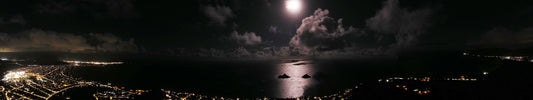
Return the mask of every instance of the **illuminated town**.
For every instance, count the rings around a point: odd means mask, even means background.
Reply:
[[[63,62],[75,65],[85,64],[98,65],[111,65],[118,64],[122,64],[125,62],[106,62],[90,61],[84,61],[68,60],[62,60],[62,62]]]
[[[105,84],[93,81],[87,81],[72,77],[66,74],[71,69],[75,67],[90,67],[88,66],[81,66],[76,64],[94,64],[96,65],[119,64],[123,62],[97,62],[91,61],[89,62],[73,61],[77,66],[71,65],[39,65],[31,64],[26,66],[28,67],[23,67],[7,71],[2,79],[4,85],[0,87],[2,94],[2,98],[5,98],[7,100],[18,100],[23,99],[36,100],[42,99],[46,100],[51,99],[70,99],[70,96],[64,96],[65,92],[75,88],[82,88],[86,87],[95,88],[100,88],[101,91],[98,91],[93,95],[95,99],[114,99],[112,98],[121,99],[134,99],[134,96],[143,94],[150,90],[126,90],[122,87],[123,88],[118,88],[117,86],[113,86],[109,83]],[[12,64],[22,65],[18,63],[25,60],[17,60],[2,58],[2,61],[8,61],[14,63]]]
[[[472,54],[464,52],[463,55],[466,56],[474,56],[478,57],[491,58],[496,58],[502,60],[509,60],[523,62],[533,62],[533,58],[529,56],[505,56],[497,55],[499,56],[493,55],[484,55]]]
[[[76,78],[71,77],[64,74],[66,70],[68,70],[70,66],[66,65],[62,66],[53,65],[49,66],[40,65],[42,66],[29,67],[25,67],[13,70],[8,71],[2,80],[4,82],[5,86],[2,87],[2,92],[7,100],[30,99],[47,99],[62,98],[67,99],[71,97],[63,97],[58,95],[73,88],[89,87],[98,88],[105,88],[110,90],[101,93],[99,92],[95,94],[95,98],[124,98],[128,99],[136,95],[140,95],[145,92],[148,92],[145,90],[140,90],[130,91],[121,89],[116,86],[113,86],[109,84],[104,84],[92,81],[86,81]]]

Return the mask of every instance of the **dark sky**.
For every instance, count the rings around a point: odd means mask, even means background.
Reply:
[[[286,9],[286,0],[2,0],[0,4],[0,47],[2,52],[53,51],[64,52],[151,52],[166,53],[174,55],[205,56],[254,56],[258,57],[277,56],[300,56],[313,55],[334,56],[373,55],[394,54],[400,51],[419,49],[437,49],[458,50],[476,48],[525,48],[533,46],[533,1],[529,0],[498,1],[476,0],[299,0],[302,4],[302,9],[293,14]]]

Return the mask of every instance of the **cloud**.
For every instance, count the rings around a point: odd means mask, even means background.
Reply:
[[[38,51],[68,52],[92,52],[96,51],[101,52],[137,52],[137,46],[133,43],[133,39],[127,40],[123,40],[111,34],[100,34],[92,33],[86,36],[66,33],[61,33],[50,31],[46,31],[35,29],[31,30],[13,34],[4,33],[0,34],[0,48],[15,52]],[[100,41],[98,42],[91,42],[92,41]]]
[[[262,42],[261,38],[262,37],[255,34],[257,33],[251,32],[245,32],[244,34],[240,34],[236,31],[233,31],[230,36],[230,39],[232,39],[236,41],[238,42],[236,43],[247,45],[256,45],[261,43]]]
[[[304,49],[312,50],[319,49],[336,49],[343,48],[349,44],[342,38],[346,35],[356,33],[356,29],[352,27],[344,28],[342,24],[342,19],[335,20],[335,19],[328,16],[329,12],[326,8],[323,10],[319,8],[310,16],[303,19],[302,23],[296,32],[297,34],[293,36],[290,42],[291,46],[301,47]]]
[[[169,55],[185,57],[212,57],[233,58],[244,58],[249,57],[247,58],[262,57],[298,57],[307,56],[308,52],[301,52],[301,48],[295,47],[286,46],[280,47],[270,46],[272,47],[250,48],[240,47],[228,49],[200,48],[185,48],[169,49],[164,51],[154,52],[150,52],[156,54]]]
[[[236,17],[237,16],[233,13],[232,9],[226,6],[205,6],[201,9],[203,12],[210,20],[211,21],[210,24],[213,24],[221,26],[226,26],[226,21],[229,19]]]
[[[310,55],[330,56],[335,55],[371,55],[394,54],[394,52],[412,46],[416,44],[420,35],[425,33],[431,25],[430,20],[431,20],[432,10],[427,8],[408,10],[404,8],[399,8],[399,0],[389,0],[384,2],[383,8],[377,11],[376,15],[366,20],[366,27],[362,29],[351,27],[344,27],[341,19],[337,20],[328,16],[329,12],[327,9],[317,9],[312,15],[307,17],[302,20],[302,23],[296,32],[297,34],[290,40],[290,45],[299,48]]]
[[[269,32],[275,33],[279,32],[278,29],[278,27],[276,26],[269,26],[268,31],[269,29]]]
[[[77,14],[82,13],[97,18],[102,18],[100,17],[107,18],[119,19],[123,18],[125,19],[138,18],[141,14],[136,10],[135,5],[135,0],[86,0],[74,1],[52,0],[48,0],[43,3],[38,5],[37,9],[39,13],[43,14],[56,15],[64,15]]]
[[[301,24],[296,31],[296,34],[291,39],[288,46],[277,46],[259,45],[247,48],[241,47],[229,49],[190,49],[170,50],[180,53],[171,53],[180,56],[196,56],[225,57],[289,57],[306,57],[310,56],[317,57],[352,57],[382,55],[393,55],[397,53],[399,49],[405,48],[414,45],[418,39],[420,35],[425,33],[431,25],[430,20],[432,13],[431,9],[420,9],[408,10],[404,8],[400,8],[397,0],[391,0],[384,2],[383,8],[377,11],[376,15],[366,20],[366,27],[362,28],[356,28],[351,26],[343,25],[343,18],[336,19],[329,16],[329,10],[325,9],[318,9],[311,15],[302,19]],[[252,32],[241,34],[234,30],[229,37],[241,44],[246,44],[250,45],[260,43],[260,36]],[[268,26],[268,32],[275,32],[279,31],[276,26]]]
[[[6,17],[8,18],[2,17],[0,17],[0,24],[12,24],[25,25],[26,23],[26,21],[22,15],[14,15],[16,16]]]
[[[495,48],[513,48],[532,47],[533,45],[533,27],[529,27],[518,30],[512,30],[504,28],[495,28],[489,31],[485,34],[481,36],[479,40],[467,43],[467,45],[484,47]]]
[[[430,26],[430,20],[432,12],[430,9],[418,9],[411,11],[404,8],[400,8],[398,0],[389,0],[384,2],[384,6],[381,10],[377,12],[375,16],[371,18],[366,20],[366,25],[369,30],[375,31],[379,33],[388,34],[393,34],[397,42],[396,46],[410,46],[416,43],[417,39],[419,35],[424,33]]]
[[[137,47],[134,42],[134,40],[135,39],[131,38],[127,40],[123,40],[120,38],[112,34],[103,34],[93,33],[89,33],[89,38],[93,38],[93,40],[89,40],[86,42],[91,43],[95,43],[90,45],[93,45],[91,46],[96,48],[94,49],[101,52],[137,52]],[[92,41],[99,41],[97,42],[90,42]]]
[[[139,16],[139,14],[135,9],[134,0],[103,0],[106,1],[105,4],[107,8],[108,9],[107,14],[115,18],[128,17],[135,17]]]

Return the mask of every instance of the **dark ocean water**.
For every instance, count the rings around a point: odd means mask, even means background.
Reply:
[[[80,68],[74,75],[89,80],[114,83],[128,87],[132,87],[152,89],[169,89],[177,91],[201,93],[210,95],[236,97],[267,97],[284,98],[304,96],[317,96],[326,95],[353,87],[361,80],[367,80],[376,79],[378,75],[389,70],[385,68],[386,63],[370,62],[362,62],[364,61],[346,63],[345,61],[339,61],[341,62],[303,59],[263,60],[163,60],[144,62],[126,62],[126,64],[120,65],[89,67]],[[292,77],[287,79],[279,79],[278,75],[286,74]],[[301,78],[306,74],[310,74],[313,78]],[[382,66],[375,66],[378,64]]]
[[[344,90],[353,87],[361,82],[370,81],[374,81],[379,78],[389,77],[395,73],[418,72],[424,73],[437,72],[478,72],[491,69],[493,64],[471,58],[467,58],[452,54],[427,55],[386,57],[369,57],[353,59],[267,59],[226,59],[204,58],[180,58],[176,57],[127,55],[110,55],[76,54],[38,53],[28,53],[24,54],[2,54],[1,57],[22,58],[31,58],[32,63],[49,64],[56,64],[58,60],[67,59],[74,60],[122,61],[126,64],[119,65],[79,67],[67,73],[75,77],[80,77],[86,80],[97,81],[135,89],[168,89],[181,92],[191,92],[215,96],[234,97],[262,97],[285,98],[304,96],[321,96]],[[278,79],[277,75],[286,74],[292,77],[287,79]],[[313,78],[306,79],[301,77],[306,74],[310,74]]]

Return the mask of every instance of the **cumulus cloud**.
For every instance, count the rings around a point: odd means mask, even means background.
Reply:
[[[529,47],[533,46],[533,27],[529,27],[519,30],[512,30],[504,28],[495,28],[487,32],[486,34],[482,35],[478,41],[473,41],[468,43],[468,45],[485,47],[496,48],[514,48]]]
[[[123,40],[111,34],[100,34],[92,33],[86,36],[65,33],[61,33],[50,31],[46,31],[34,29],[33,30],[25,31],[20,33],[12,34],[4,33],[0,34],[0,48],[14,52],[37,51],[42,51],[65,52],[92,52],[96,51],[103,52],[137,52],[137,46],[133,43],[133,39],[127,40]],[[100,41],[98,42],[91,43],[91,41],[96,41]]]
[[[238,42],[236,43],[247,45],[256,45],[261,43],[262,42],[261,38],[262,37],[255,34],[257,33],[251,32],[245,32],[244,34],[240,34],[236,31],[233,31],[230,36],[230,39],[232,39],[236,41]]]
[[[236,17],[237,16],[233,13],[232,9],[226,6],[205,6],[201,9],[203,12],[210,20],[211,21],[210,24],[216,24],[214,25],[224,26],[226,25],[226,21],[229,19]]]
[[[430,9],[425,8],[421,9],[409,10],[399,7],[399,0],[389,0],[384,2],[383,8],[377,11],[376,15],[366,20],[366,27],[362,29],[351,27],[344,27],[341,19],[336,19],[328,16],[329,11],[325,9],[317,9],[312,15],[307,17],[302,20],[302,23],[296,31],[297,34],[291,39],[290,44],[292,46],[297,47],[311,55],[322,55],[327,56],[339,54],[342,55],[364,55],[368,54],[372,55],[393,54],[394,51],[411,46],[417,43],[418,37],[426,31],[431,25],[430,20],[432,12]],[[372,45],[370,46],[361,46],[363,45]]]
[[[297,34],[293,36],[290,42],[291,46],[301,47],[308,50],[323,49],[335,49],[342,48],[348,45],[346,41],[342,37],[356,32],[357,30],[352,27],[348,27],[346,30],[342,24],[342,19],[335,20],[335,19],[328,16],[329,12],[326,8],[323,10],[319,8],[310,16],[303,19],[302,23],[296,32]]]
[[[384,7],[377,12],[375,16],[371,18],[366,20],[366,24],[367,28],[373,31],[380,33],[389,34],[393,34],[397,42],[396,46],[409,46],[413,44],[418,40],[417,37],[425,32],[429,28],[430,24],[430,18],[432,13],[430,9],[417,9],[412,11],[408,11],[408,10],[404,8],[400,8],[398,0],[388,0],[383,3]]]

